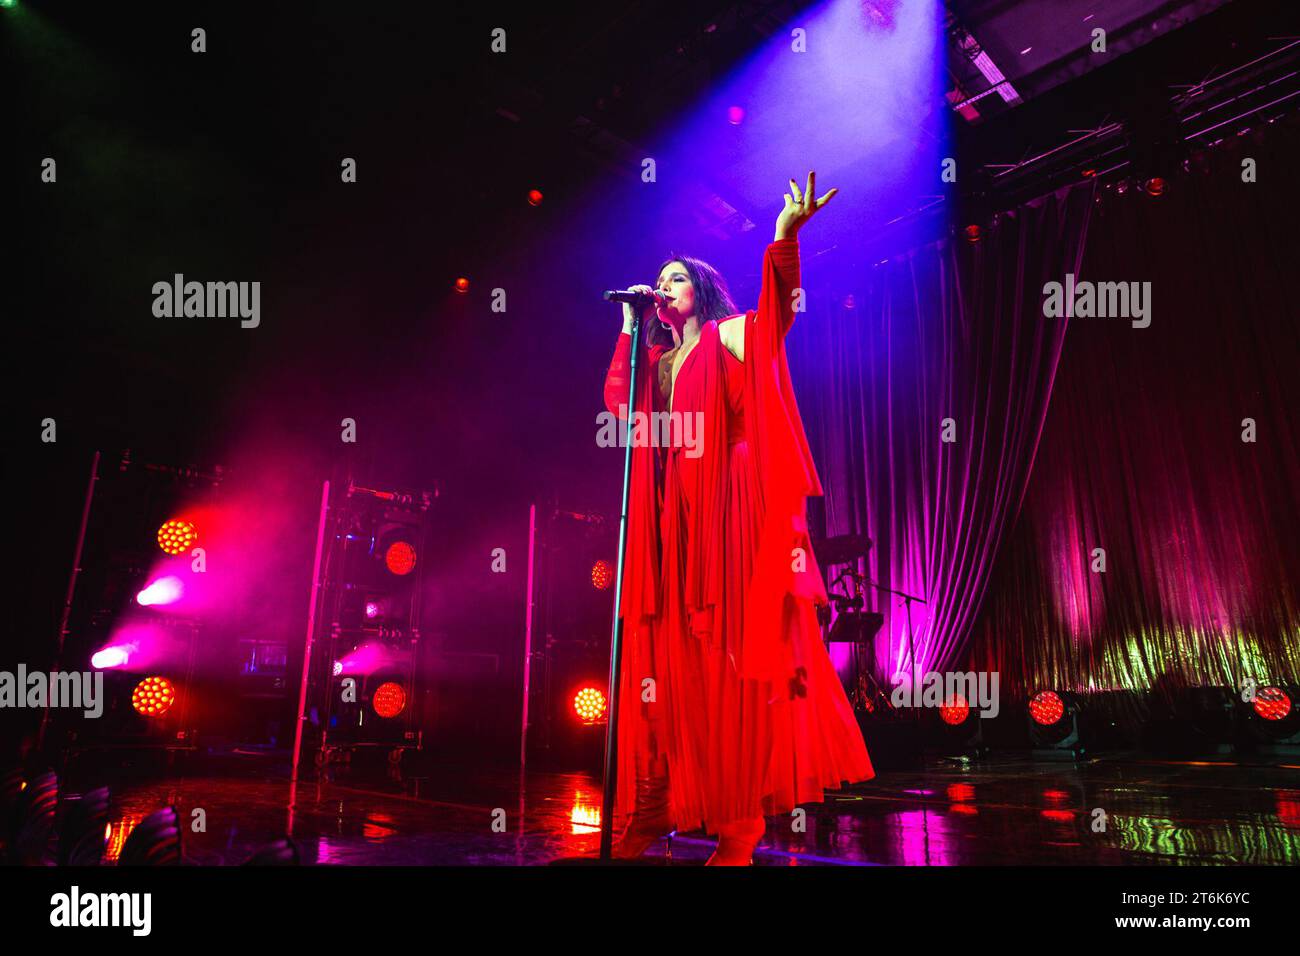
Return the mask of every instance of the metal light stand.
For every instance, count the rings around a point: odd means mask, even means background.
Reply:
[[[322,555],[329,508],[330,483],[327,479],[323,484],[322,490],[312,574],[312,582],[298,698],[294,743],[292,758],[287,831],[292,836],[293,817],[300,760],[305,713],[313,645],[316,626],[316,616],[320,600]]]
[[[424,733],[416,727],[416,711],[420,698],[417,688],[423,570],[427,561],[429,512],[439,490],[410,492],[360,486],[349,476],[331,497],[331,482],[324,482],[312,581],[313,585],[303,663],[303,680],[300,685],[292,777],[301,761],[302,736],[309,709],[307,699],[311,695],[320,730],[313,759],[320,769],[336,759],[347,760],[357,749],[387,749],[390,767],[396,770],[406,750],[422,750]],[[340,659],[340,641],[346,638],[360,643],[368,639],[364,621],[360,628],[342,626],[344,602],[354,581],[348,576],[356,571],[348,564],[349,548],[356,546],[347,530],[360,516],[375,527],[387,521],[406,525],[415,532],[411,540],[417,556],[404,620],[394,620],[392,629],[386,616],[375,639],[396,651],[395,641],[404,640],[405,666],[391,668],[408,695],[400,715],[377,731],[332,735],[330,727],[339,703],[334,686],[333,663]],[[396,739],[390,739],[389,729],[397,728]]]

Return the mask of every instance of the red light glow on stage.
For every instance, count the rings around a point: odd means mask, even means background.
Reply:
[[[977,224],[970,224],[964,228],[964,236],[967,241],[971,243],[979,242],[982,238],[983,232],[981,227]]]
[[[1157,197],[1164,194],[1166,186],[1165,180],[1161,177],[1153,177],[1146,182],[1145,187],[1147,193],[1153,197]]]
[[[1053,691],[1043,691],[1036,695],[1029,703],[1029,712],[1032,719],[1037,723],[1043,726],[1050,726],[1058,722],[1064,714],[1064,704],[1061,698]]]
[[[535,207],[540,205],[543,201],[543,195],[541,191],[536,189],[531,189],[527,195],[528,203]]]
[[[591,570],[591,579],[593,587],[599,590],[604,590],[608,588],[612,582],[613,578],[613,569],[609,562],[602,559],[596,561]]]
[[[389,815],[377,812],[369,815],[363,824],[362,835],[366,840],[381,841],[399,833],[395,825],[397,821]]]
[[[135,710],[146,717],[154,717],[161,716],[167,712],[175,700],[176,692],[173,684],[166,677],[152,676],[141,680],[133,690],[132,703]]]
[[[578,797],[570,813],[571,832],[575,834],[589,834],[599,832],[601,819],[599,802],[592,804],[585,803],[582,798]]]
[[[1271,686],[1267,686],[1258,690],[1253,703],[1253,707],[1257,715],[1264,720],[1277,721],[1285,719],[1292,712],[1292,701],[1282,688]]]
[[[197,539],[197,532],[193,525],[188,522],[176,518],[165,522],[159,529],[157,536],[158,545],[164,552],[170,555],[178,555],[186,553]]]
[[[975,799],[975,789],[973,785],[966,783],[950,784],[946,792],[948,799],[954,802],[973,802]]]
[[[454,283],[454,288],[457,293],[465,294],[469,291],[470,283],[469,279],[465,277],[458,277]]]
[[[109,863],[116,863],[125,844],[126,840],[134,829],[144,820],[144,814],[137,814],[124,816],[115,822],[110,821],[106,826],[106,844],[104,854],[105,861]]]
[[[945,723],[952,726],[960,725],[967,719],[970,709],[967,701],[962,696],[957,696],[940,708],[940,716]]]
[[[573,707],[576,715],[583,723],[592,724],[604,717],[607,705],[606,698],[601,690],[592,686],[585,686],[576,693],[573,699]]]
[[[385,718],[392,718],[401,714],[405,708],[406,702],[406,692],[401,684],[391,681],[380,685],[376,690],[372,698],[372,706],[378,716]]]
[[[1293,829],[1300,829],[1300,792],[1294,791],[1280,791],[1276,796],[1276,813],[1279,820],[1284,826]]]
[[[389,546],[385,555],[385,563],[387,567],[393,574],[401,576],[408,574],[414,569],[417,557],[415,548],[406,541],[397,541]]]

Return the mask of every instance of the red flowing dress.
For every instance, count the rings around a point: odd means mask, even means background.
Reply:
[[[702,828],[713,834],[722,824],[790,812],[798,804],[822,801],[825,789],[872,778],[874,772],[852,710],[820,637],[814,605],[827,597],[807,535],[805,497],[822,493],[790,382],[783,339],[794,321],[794,291],[800,284],[797,240],[774,241],[766,250],[759,308],[724,321],[744,322],[743,363],[721,344],[717,321],[706,322],[670,393],[672,352],[640,344],[636,412],[690,415],[700,429],[675,432],[668,448],[632,428],[633,465],[622,613],[624,625],[616,818],[632,811],[636,779],[659,754],[667,754],[671,814],[679,830]],[[611,412],[626,419],[631,336],[621,334],[606,380],[605,401]]]

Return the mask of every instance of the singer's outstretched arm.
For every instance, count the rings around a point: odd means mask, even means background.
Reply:
[[[785,205],[777,220],[773,242],[766,250],[763,269],[759,305],[754,321],[762,321],[769,313],[777,324],[781,337],[788,332],[795,318],[795,291],[800,285],[800,266],[797,233],[839,190],[834,187],[819,199],[815,199],[815,172],[809,171],[805,190],[801,191],[793,179],[789,180],[791,191],[785,194]],[[738,318],[719,323],[720,338],[724,346],[743,362],[745,357],[743,324]]]

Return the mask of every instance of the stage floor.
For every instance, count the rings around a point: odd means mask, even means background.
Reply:
[[[1076,765],[1005,759],[968,767],[948,762],[909,772],[885,772],[874,780],[828,796],[826,804],[808,807],[806,833],[791,833],[790,821],[772,817],[755,859],[759,865],[1048,865],[1293,864],[1300,859],[1300,764],[1105,757]],[[521,803],[518,773],[446,767],[396,779],[345,770],[328,782],[299,782],[291,829],[307,863],[361,865],[541,865],[598,852],[600,780],[585,774],[530,773]],[[202,865],[238,864],[289,827],[289,786],[286,779],[245,767],[212,775],[191,772],[168,779],[114,782],[112,773],[95,782],[113,785],[113,825],[108,856],[114,857],[130,827],[154,809],[172,802],[189,822],[196,807],[206,811],[206,832],[184,833],[183,850],[188,861]],[[647,854],[647,863],[689,866],[704,862],[713,843],[699,832],[675,837],[670,860],[662,843]],[[506,833],[492,829],[503,810]]]

